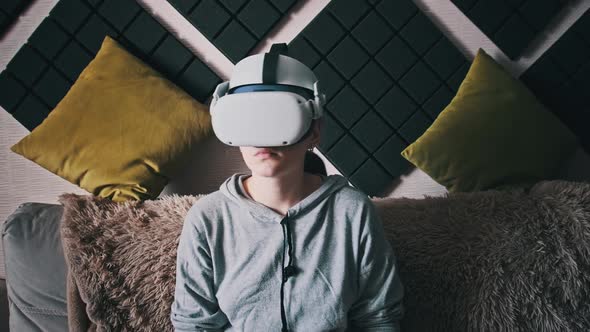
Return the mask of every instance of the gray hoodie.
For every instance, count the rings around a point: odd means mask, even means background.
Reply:
[[[369,197],[357,189],[348,185],[347,179],[339,175],[322,176],[323,181],[318,189],[290,208],[285,216],[252,199],[245,191],[242,182],[249,174],[236,173],[226,180],[218,190],[199,199],[187,213],[178,245],[175,295],[171,310],[171,320],[176,331],[346,331],[399,331],[399,322],[405,310],[402,305],[403,289],[392,248],[384,235],[381,221]]]

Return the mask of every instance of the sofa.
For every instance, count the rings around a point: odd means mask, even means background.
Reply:
[[[590,329],[590,239],[590,183],[565,181],[542,181],[531,187],[464,193],[450,193],[443,197],[426,197],[422,199],[398,198],[371,198],[380,214],[384,230],[395,252],[406,293],[404,301],[406,311],[402,326],[405,331],[581,331]],[[66,208],[71,216],[75,205],[84,210],[89,206],[100,214],[99,205],[117,204],[98,197],[69,194],[70,205],[24,202],[5,222],[2,233],[6,259],[11,331],[43,330],[48,331],[64,331],[68,329],[68,309],[66,280],[68,269],[59,228],[68,227],[71,236],[75,221],[62,219]],[[178,199],[197,199],[193,196],[167,197],[167,210]],[[170,257],[146,257],[145,265],[155,262],[150,260],[172,259],[176,253],[169,253]],[[154,217],[140,222],[156,227],[163,221]],[[165,313],[158,317],[142,317],[148,325],[151,319],[168,320]],[[160,298],[147,305],[166,307],[167,303]],[[69,258],[78,265],[84,258],[75,253]],[[92,241],[82,240],[87,246],[88,252],[92,251]],[[110,301],[103,303],[88,303],[95,309]],[[133,208],[143,208],[144,204],[135,204]],[[170,277],[167,287],[175,281]],[[155,206],[159,204],[156,200],[149,203]],[[137,233],[138,240],[145,235]],[[183,221],[176,217],[175,224]],[[82,297],[90,300],[90,294]]]

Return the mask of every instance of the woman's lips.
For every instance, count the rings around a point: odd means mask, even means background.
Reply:
[[[267,149],[263,149],[259,150],[256,154],[257,155],[263,153],[274,153],[271,150]]]
[[[266,150],[261,150],[256,153],[255,156],[260,157],[269,157],[275,155],[275,153],[270,150],[268,150],[264,149]]]

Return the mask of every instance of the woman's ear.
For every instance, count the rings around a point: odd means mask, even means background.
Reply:
[[[313,146],[318,146],[320,143],[321,136],[322,118],[319,118],[314,120],[312,132],[312,140]]]

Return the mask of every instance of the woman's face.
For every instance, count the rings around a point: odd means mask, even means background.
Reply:
[[[246,146],[240,147],[240,151],[247,166],[253,174],[266,177],[272,177],[284,175],[303,169],[305,153],[310,147],[319,145],[320,139],[320,121],[314,120],[312,123],[312,128],[308,136],[297,143],[289,146],[271,147],[258,147]],[[270,153],[259,153],[267,150]]]

